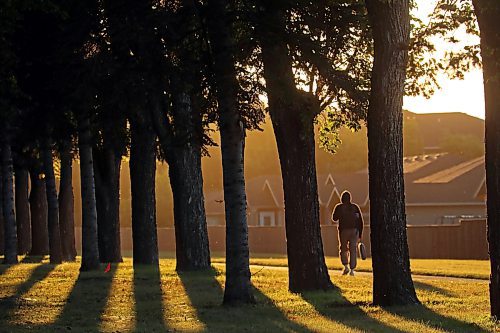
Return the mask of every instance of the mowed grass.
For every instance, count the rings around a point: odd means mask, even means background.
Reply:
[[[162,258],[159,270],[143,267],[134,270],[130,259],[125,259],[124,263],[112,266],[111,272],[104,273],[104,264],[100,272],[78,273],[79,263],[67,263],[55,266],[43,262],[33,263],[23,263],[11,266],[0,265],[0,332],[153,332],[170,331],[193,332],[422,332],[500,332],[500,326],[489,318],[488,306],[488,285],[486,281],[476,280],[416,279],[417,292],[423,306],[379,308],[371,305],[371,278],[367,276],[346,277],[336,274],[331,277],[337,289],[325,292],[290,293],[287,289],[287,271],[268,268],[257,268],[253,270],[252,280],[257,301],[255,305],[231,307],[222,306],[224,279],[223,265],[205,272],[189,272],[178,274],[175,270],[175,260]]]
[[[414,275],[420,275],[458,277],[462,278],[489,279],[490,273],[490,262],[487,260],[464,260],[442,259],[411,259],[411,270]],[[278,255],[271,257],[268,255],[257,255],[252,256],[249,263],[256,265],[286,267],[288,265],[286,256]],[[364,260],[358,260],[357,271],[372,272],[372,266],[371,257]],[[326,257],[326,263],[329,269],[338,270],[343,268],[338,257]],[[216,256],[213,260],[213,262],[221,263],[226,262],[224,258],[220,256]]]

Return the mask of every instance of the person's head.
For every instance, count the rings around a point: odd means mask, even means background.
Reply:
[[[342,203],[346,204],[351,203],[351,196],[350,192],[346,190],[347,191],[343,191],[341,195],[341,199]]]

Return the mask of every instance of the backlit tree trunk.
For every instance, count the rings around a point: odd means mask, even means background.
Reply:
[[[79,131],[79,148],[80,162],[81,184],[82,210],[82,260],[80,270],[85,271],[98,269],[100,266],[98,246],[96,201],[92,151],[90,126],[88,118],[81,121]]]
[[[11,147],[6,137],[4,138],[4,142],[2,142],[1,156],[2,176],[3,184],[2,188],[3,192],[3,206],[4,228],[4,263],[9,264],[18,263],[17,254],[17,239],[16,222],[14,208],[15,205],[14,200],[14,178],[12,154]]]
[[[59,193],[59,208],[60,228],[62,252],[62,257],[64,261],[74,261],[77,254],[75,244],[74,219],[74,198],[72,182],[72,173],[73,175],[72,162],[73,158],[71,152],[71,148],[69,144],[64,144],[61,150],[61,175]]]
[[[487,218],[489,251],[491,267],[490,284],[490,293],[491,315],[500,319],[500,197],[500,101],[499,97],[500,87],[500,36],[498,28],[498,20],[500,16],[500,3],[496,0],[474,0],[473,2],[480,29],[485,101],[486,175],[487,197]]]
[[[0,255],[4,255],[4,245],[5,247],[4,238],[4,227],[3,206],[3,176],[1,170],[1,166],[0,169]],[[1,147],[0,145],[0,155],[1,153]]]
[[[139,264],[143,264],[158,265],[158,251],[156,219],[155,196],[156,146],[156,136],[152,127],[145,122],[140,120],[131,121],[130,175],[131,183],[132,209],[133,254],[133,259],[134,265]]]
[[[28,254],[31,248],[31,225],[29,199],[29,174],[27,169],[22,166],[15,166],[15,194],[16,216],[18,247],[18,254]]]
[[[53,164],[53,154],[50,140],[46,140],[48,141],[43,148],[42,155],[43,153],[43,160],[46,186],[48,209],[48,220],[49,242],[50,263],[54,264],[58,264],[62,262],[62,254],[61,239],[59,221],[59,208],[57,194],[56,183]]]
[[[32,246],[31,247],[30,255],[45,255],[49,253],[48,226],[47,222],[48,216],[48,211],[45,180],[38,167],[33,167],[30,171],[31,186],[30,197],[31,233]]]
[[[174,218],[176,242],[176,256],[177,270],[193,270],[206,269],[210,267],[210,254],[203,193],[203,181],[201,165],[201,140],[196,137],[201,135],[201,117],[196,118],[191,104],[191,100],[187,94],[179,94],[174,104],[175,135],[176,139],[172,147],[166,147],[170,152],[167,156],[169,167],[170,182],[173,194],[174,206]],[[195,128],[198,124],[199,128]]]
[[[283,182],[288,262],[289,270],[289,287],[292,292],[299,292],[304,290],[325,289],[332,287],[324,257],[320,226],[319,207],[315,158],[314,117],[319,113],[320,106],[313,96],[296,89],[291,59],[286,43],[282,37],[285,31],[284,13],[272,3],[266,3],[264,12],[260,14],[261,24],[261,44],[270,113],[278,148]]]
[[[403,154],[402,109],[410,27],[409,20],[409,7],[408,0],[395,1],[375,0],[365,0],[371,22],[375,48],[371,82],[371,93],[368,114],[369,182],[371,246],[373,262],[373,303],[382,306],[419,303],[411,277],[407,239],[404,190],[403,165]]]
[[[121,262],[120,223],[119,209],[120,197],[120,177],[121,155],[117,153],[108,147],[94,149],[94,164],[96,191],[99,250],[101,262]]]
[[[227,1],[219,0],[209,0],[208,7],[212,16],[208,18],[208,27],[214,62],[214,70],[217,92],[223,173],[223,179],[226,225],[226,278],[224,294],[224,303],[228,304],[241,302],[246,303],[254,302],[250,278],[247,215],[246,216],[246,198],[244,172],[244,154],[245,132],[238,107],[237,94],[238,84],[236,74],[235,61],[232,50],[231,39],[231,23],[225,7]]]

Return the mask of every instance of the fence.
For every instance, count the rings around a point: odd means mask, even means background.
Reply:
[[[486,230],[486,222],[483,218],[476,220],[464,220],[457,224],[451,225],[408,226],[407,231],[410,254],[411,258],[446,259],[488,259],[488,254]],[[285,230],[283,226],[271,227],[265,227],[249,226],[249,244],[251,253],[266,254],[286,254],[286,241]],[[333,226],[321,226],[325,255],[330,256],[338,256],[338,249],[337,228]],[[225,226],[208,226],[209,238],[211,251],[225,251]],[[159,251],[175,251],[175,237],[173,228],[158,228]],[[132,250],[132,241],[131,228],[121,228],[121,234],[122,250],[127,251]],[[365,226],[363,240],[368,250],[370,256],[370,226]],[[76,234],[77,249],[81,249],[81,229],[77,227]]]

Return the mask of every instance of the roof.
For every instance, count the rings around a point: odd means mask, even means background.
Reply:
[[[484,178],[485,180],[484,157],[470,158],[458,155],[446,154],[439,154],[405,157],[403,164],[405,181],[405,196],[407,204],[414,205],[430,205],[483,204],[485,195]],[[368,170],[349,173],[323,174],[318,175],[318,194],[320,206],[328,206],[337,201],[344,190],[350,190],[353,201],[361,206],[367,205],[369,196]],[[269,175],[246,179],[247,202],[251,208],[284,208],[284,199],[281,175]],[[207,214],[224,213],[223,196],[223,191],[206,193],[205,198]]]

